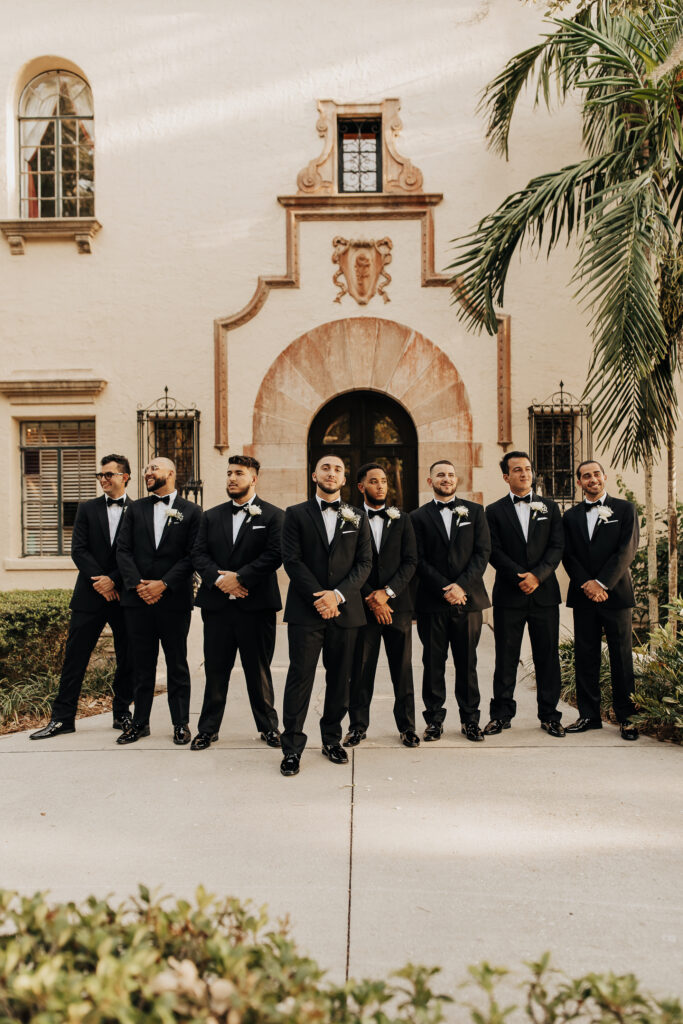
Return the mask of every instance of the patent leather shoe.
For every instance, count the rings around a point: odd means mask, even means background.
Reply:
[[[202,750],[207,749],[210,745],[218,740],[220,734],[216,733],[212,734],[204,732],[198,732],[192,740],[191,745],[191,750]]]
[[[420,742],[419,738],[415,732],[408,729],[407,731],[400,733],[400,739],[404,746],[411,748],[419,746]]]
[[[300,755],[291,753],[284,756],[280,766],[280,771],[283,776],[294,776],[298,774],[300,769]]]
[[[30,735],[30,740],[37,740],[50,738],[57,735],[70,733],[74,733],[76,730],[73,722],[64,722],[55,720],[51,720],[48,724]]]
[[[124,731],[132,725],[132,716],[129,714],[119,717],[114,717],[112,725],[112,729]]]
[[[541,722],[539,726],[551,736],[557,738],[565,737],[566,731],[559,721],[550,720],[552,721]]]
[[[485,735],[495,735],[500,733],[505,729],[511,728],[511,719],[497,719],[493,718],[488,722],[483,731]]]
[[[341,744],[337,743],[329,746],[322,745],[322,754],[329,759],[331,763],[338,764],[348,764],[348,756]]]
[[[602,721],[598,719],[585,718],[581,717],[565,728],[565,733],[580,733],[595,729],[602,729]]]
[[[174,744],[179,745],[185,745],[191,741],[191,734],[187,723],[174,726],[173,739]]]
[[[468,722],[461,725],[461,732],[469,741],[476,742],[480,742],[484,741],[484,734],[477,724],[473,722]]]
[[[280,733],[276,730],[268,730],[270,731],[260,733],[260,737],[269,747],[280,748],[281,744]]]
[[[428,724],[424,732],[423,737],[426,742],[431,742],[439,740],[443,733],[443,725],[436,723]]]
[[[622,739],[629,741],[633,741],[637,740],[639,736],[639,732],[636,727],[632,726],[630,722],[627,721],[620,723],[620,734]]]
[[[343,747],[356,747],[360,742],[366,738],[367,734],[365,731],[355,728],[351,728],[343,739]]]
[[[120,745],[129,744],[135,742],[141,738],[146,737],[150,735],[150,730],[149,725],[137,726],[131,722],[131,726],[127,729],[117,738],[116,743]]]

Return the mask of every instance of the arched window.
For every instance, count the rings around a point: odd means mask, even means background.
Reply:
[[[94,217],[94,146],[92,93],[86,80],[71,72],[55,70],[46,72],[33,78],[22,92],[19,105],[20,187],[20,217],[25,218]]]

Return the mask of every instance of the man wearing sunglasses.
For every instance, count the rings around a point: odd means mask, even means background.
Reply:
[[[73,528],[71,554],[79,572],[70,605],[71,616],[59,689],[53,704],[50,723],[30,736],[32,740],[46,739],[65,733],[74,733],[78,701],[90,657],[105,625],[109,623],[113,636],[116,660],[116,669],[113,682],[113,728],[124,729],[131,721],[129,708],[133,695],[132,667],[126,635],[123,611],[119,603],[122,581],[116,561],[116,551],[120,528],[129,504],[126,489],[130,476],[130,465],[126,456],[111,454],[101,458],[101,471],[96,474],[104,495],[79,504]]]

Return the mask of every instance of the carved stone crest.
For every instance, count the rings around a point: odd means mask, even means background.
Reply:
[[[385,303],[391,300],[384,290],[392,279],[386,269],[392,258],[391,253],[392,243],[388,236],[379,240],[349,240],[338,236],[333,239],[332,262],[338,266],[332,281],[340,290],[333,301],[340,302],[344,295],[348,293],[361,305],[366,305],[375,294],[381,295]]]

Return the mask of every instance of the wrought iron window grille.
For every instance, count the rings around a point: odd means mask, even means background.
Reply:
[[[542,403],[534,402],[528,407],[529,423],[529,450],[536,474],[535,486],[538,492],[556,501],[563,510],[581,500],[576,478],[576,469],[581,462],[592,457],[591,407],[564,390],[564,383],[560,380],[560,389]]]
[[[154,458],[165,457],[173,460],[176,466],[176,483],[179,494],[201,506],[203,501],[203,483],[200,472],[200,412],[195,405],[184,406],[176,399],[170,396],[167,385],[162,396],[147,407],[139,406],[137,411],[139,480],[138,487],[139,497],[147,494],[142,473],[143,468]]]
[[[382,161],[381,118],[339,118],[337,125],[338,171],[339,193],[365,193],[382,192]]]

